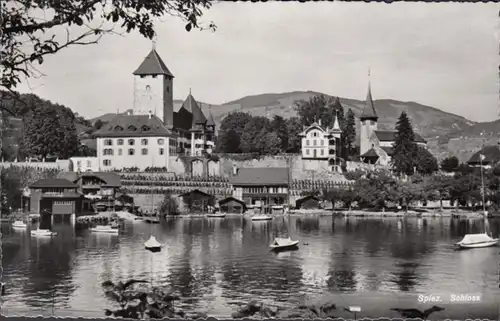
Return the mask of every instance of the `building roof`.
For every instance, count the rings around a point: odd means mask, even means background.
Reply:
[[[208,117],[206,125],[209,126],[215,126],[215,122],[213,116],[211,112],[211,108],[209,107],[210,108],[209,113],[209,117]]]
[[[134,71],[133,75],[165,75],[174,78],[173,74],[169,70],[161,58],[158,54],[154,48],[145,58],[139,67]]]
[[[307,195],[303,197],[296,200],[296,202],[302,202],[306,200],[311,199],[318,201],[320,200],[320,198],[314,195]]]
[[[376,136],[379,141],[384,142],[393,142],[395,141],[395,137],[396,131],[392,130],[391,131],[383,130],[378,130],[374,131]],[[414,141],[417,143],[426,143],[427,141],[418,134],[414,132]]]
[[[119,175],[115,173],[111,172],[84,172],[80,173],[74,172],[63,172],[58,175],[60,179],[63,178],[75,183],[81,178],[86,177],[86,178],[95,177],[100,179],[104,182],[103,187],[121,187],[121,179]]]
[[[306,136],[307,132],[308,132],[313,129],[317,129],[323,132],[327,132],[326,131],[319,123],[315,122],[313,123],[307,127],[306,126],[300,134],[299,132],[299,136]]]
[[[383,151],[387,153],[388,156],[392,156],[394,153],[394,148],[392,147],[387,147],[383,146],[385,147],[380,147]]]
[[[189,94],[183,103],[181,108],[185,108],[184,109],[192,114],[192,125],[193,127],[199,124],[204,124],[208,121],[204,114],[202,110],[190,92]]]
[[[263,168],[242,168],[238,169],[237,175],[231,178],[231,184],[235,186],[274,186],[278,185],[281,186],[289,184],[289,168],[269,167]]]
[[[30,188],[77,188],[77,185],[70,181],[66,179],[60,178],[48,178],[46,179],[42,179],[37,181],[31,185],[30,184]]]
[[[379,157],[379,156],[375,149],[374,148],[370,148],[368,151],[361,155],[359,156],[362,157],[366,157],[375,158]]]
[[[472,155],[468,161],[466,162],[469,164],[479,164],[481,163],[480,158],[480,154],[484,155],[485,159],[481,162],[484,164],[489,164],[496,163],[500,161],[500,147],[495,145],[489,145],[485,146],[479,151]]]
[[[155,115],[132,115],[118,115],[107,124],[103,125],[99,130],[94,133],[94,137],[165,137],[173,135],[164,125],[162,121]]]
[[[192,190],[183,194],[179,195],[180,197],[184,197],[189,196],[195,194],[201,195],[207,197],[213,198],[216,197],[212,195],[204,192],[198,189],[193,189],[195,190]]]
[[[377,120],[378,118],[373,101],[371,91],[371,87],[369,84],[368,91],[365,106],[362,113],[360,117],[361,120],[368,119],[370,119]]]
[[[234,197],[230,196],[231,197],[228,197],[218,201],[218,204],[221,205],[225,204],[231,201],[232,201],[236,202],[240,204],[245,208],[246,208],[246,203],[243,201]]]

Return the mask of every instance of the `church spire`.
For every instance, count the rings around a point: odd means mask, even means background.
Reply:
[[[362,121],[365,120],[378,120],[378,118],[374,105],[372,97],[371,89],[370,72],[370,67],[368,70],[368,91],[364,109],[360,118]]]
[[[338,110],[336,110],[335,113],[335,118],[332,131],[341,131],[340,127],[338,114]]]

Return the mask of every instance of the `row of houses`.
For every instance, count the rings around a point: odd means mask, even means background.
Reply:
[[[56,178],[41,179],[30,186],[25,196],[29,199],[24,209],[32,213],[71,214],[79,215],[86,213],[113,209],[128,208],[132,206],[133,200],[126,195],[120,193],[121,179],[118,174],[111,172],[67,172],[61,174]],[[290,172],[288,168],[241,168],[235,170],[230,180],[232,195],[226,195],[217,200],[215,195],[211,195],[200,190],[194,189],[179,196],[188,206],[190,211],[206,211],[209,206],[219,205],[222,211],[231,212],[244,212],[248,209],[253,209],[260,212],[268,213],[284,208],[292,202],[290,190]]]

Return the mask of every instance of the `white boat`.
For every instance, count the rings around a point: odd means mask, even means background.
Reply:
[[[53,232],[47,229],[37,229],[30,232],[31,236],[43,236],[47,237],[56,236],[57,234],[57,232]]]
[[[459,242],[455,244],[460,248],[481,248],[494,246],[498,244],[499,239],[490,237],[487,233],[481,233],[477,234],[469,234],[465,235],[463,239]]]
[[[226,215],[226,213],[213,213],[211,214],[207,214],[207,217],[210,218],[224,218]]]
[[[24,229],[27,228],[27,224],[21,221],[15,221],[12,225],[13,228],[20,228]]]
[[[144,244],[146,249],[152,252],[157,252],[161,251],[162,246],[161,242],[160,244],[152,234],[149,239]]]
[[[252,221],[265,221],[272,220],[272,217],[267,215],[256,215],[251,218]]]
[[[116,234],[119,234],[119,229],[117,228],[113,228],[112,226],[108,225],[101,225],[88,229],[92,232],[99,233]]]
[[[271,250],[287,250],[294,249],[298,248],[299,241],[295,240],[291,240],[290,236],[287,238],[275,238],[273,243],[270,246]]]

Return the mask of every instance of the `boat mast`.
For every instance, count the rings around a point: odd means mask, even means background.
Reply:
[[[480,164],[481,182],[481,189],[482,201],[483,213],[486,217],[485,201],[485,197],[484,182],[483,167],[483,163],[484,155],[482,154],[480,154]]]

